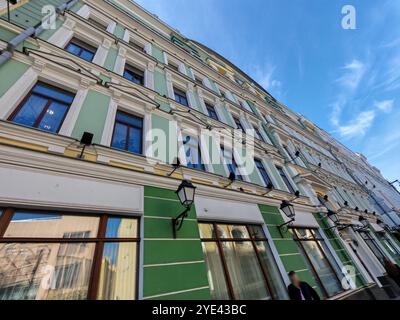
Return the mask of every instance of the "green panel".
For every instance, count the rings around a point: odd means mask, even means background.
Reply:
[[[167,81],[164,72],[160,69],[156,68],[154,72],[154,88],[156,92],[157,92],[162,96],[168,97]]]
[[[144,242],[144,252],[151,252],[151,254],[145,254],[144,265],[151,265],[186,262],[204,261],[204,256],[201,250],[201,244],[200,240],[190,241],[192,240],[178,240],[174,241],[156,240],[148,240]],[[171,229],[171,220],[169,224],[169,229]],[[181,233],[179,233],[179,238],[181,238]]]
[[[108,52],[107,57],[104,64],[104,68],[108,70],[113,71],[115,66],[116,61],[118,54],[118,49],[114,47],[111,47]]]
[[[178,216],[183,210],[183,208],[179,201],[173,201],[166,199],[165,200],[161,199],[157,199],[145,198],[144,203],[145,211],[147,216],[164,217],[172,218]],[[194,205],[189,213],[189,218],[195,219],[196,216]]]
[[[114,34],[117,38],[122,39],[123,39],[125,33],[125,29],[122,25],[118,24],[117,24],[114,31]]]
[[[154,45],[152,47],[152,56],[158,60],[159,62],[164,63],[165,63],[164,58],[163,51],[158,47]]]
[[[4,42],[8,42],[18,35],[17,33],[4,28],[5,27],[0,27],[0,40],[3,40]]]
[[[274,244],[277,250],[280,255],[285,254],[300,254],[298,246],[295,242],[296,241],[289,239],[291,240],[278,240],[274,241]],[[300,255],[296,256],[299,257],[300,257]]]
[[[227,109],[223,106],[216,106],[223,115],[226,120],[226,124],[227,124],[232,127],[236,128],[236,124],[235,124],[231,115]]]
[[[172,239],[173,235],[171,225],[171,219],[164,219],[152,218],[146,217],[144,235],[146,239],[156,238],[159,239]],[[185,220],[185,228],[182,228],[179,232],[179,239],[186,238],[199,238],[198,225],[197,221]]]
[[[246,100],[251,109],[255,115],[259,116],[261,119],[261,114],[258,110],[254,103],[252,101]]]
[[[260,211],[263,213],[267,213],[280,215],[280,212],[278,207],[265,205],[261,204],[259,204]]]
[[[70,10],[74,12],[75,12],[79,11],[84,4],[82,1],[78,1]]]
[[[165,189],[161,188],[146,186],[145,190],[144,191],[144,196],[147,197],[161,198],[174,200],[177,201],[179,200],[174,190]]]
[[[158,104],[159,104],[159,108],[163,111],[167,112],[168,114],[171,110],[171,108],[169,103],[156,98],[155,99]]]
[[[276,226],[280,225],[284,223],[284,220],[282,216],[280,215],[264,215],[263,213],[264,221],[265,219],[266,224],[271,225],[276,225]]]
[[[218,93],[218,90],[216,85],[214,81],[213,80],[209,80],[212,90],[216,93]]]
[[[154,158],[166,163],[172,163],[176,158],[178,154],[178,141],[177,134],[176,123],[165,118],[154,114],[152,116],[152,128],[153,142],[152,140],[153,156]]]
[[[282,263],[284,264],[285,270],[287,270],[287,272],[299,270],[308,269],[308,268],[301,256],[297,255],[292,255],[288,256],[281,256]]]
[[[59,28],[63,25],[64,21],[60,19],[57,19],[56,22],[56,28],[54,29],[44,30],[39,36],[39,38],[45,41],[47,41]]]
[[[155,267],[148,267],[144,268],[144,298],[166,293],[175,292],[204,287],[208,286],[208,280],[206,274],[206,267],[205,263],[196,263],[194,264],[188,264],[174,265]]]
[[[30,67],[29,65],[20,62],[12,59],[0,67],[0,97],[2,97],[16,82]]]
[[[72,133],[72,137],[77,139],[81,139],[83,132],[89,132],[95,135],[92,143],[100,144],[107,115],[110,102],[111,98],[108,96],[98,92],[91,90],[89,91],[83,105]]]
[[[216,142],[212,136],[204,136],[204,141],[208,150],[211,163],[212,163],[215,175],[216,174],[222,176],[227,176],[224,164],[222,163],[220,146],[218,146]]]
[[[203,289],[176,294],[159,297],[152,299],[148,299],[151,300],[190,300],[194,301],[207,300],[211,300],[210,291],[208,288],[204,288],[206,289]]]

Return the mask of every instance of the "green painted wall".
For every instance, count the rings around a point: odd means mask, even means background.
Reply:
[[[154,45],[152,47],[152,56],[158,60],[159,62],[164,63],[165,63],[164,58],[163,51],[158,47]]]
[[[183,209],[174,191],[150,187],[145,187],[144,202],[144,287],[143,295],[144,299],[169,300],[177,299],[188,300],[207,300],[211,298],[208,286],[207,272],[201,245],[197,220],[194,205],[182,229],[178,233],[177,239],[173,239],[171,219],[179,215]]]
[[[221,151],[220,147],[216,142],[216,140],[211,136],[207,136],[209,137],[204,137],[204,142],[205,140],[206,147],[209,153],[210,160],[213,166],[214,172],[215,174],[226,177],[227,175],[225,171],[224,165],[220,162],[222,162],[221,157]]]
[[[116,61],[118,54],[118,49],[115,47],[111,47],[108,52],[108,54],[104,64],[104,68],[110,71],[113,71],[115,66]]]
[[[168,97],[168,93],[166,75],[165,77],[164,71],[158,68],[156,68],[154,72],[154,88],[156,92],[157,92],[162,96]]]
[[[63,25],[64,21],[59,18],[56,21],[56,28],[54,29],[44,30],[39,36],[39,38],[45,41],[47,41],[59,28]]]
[[[118,38],[121,39],[123,39],[125,31],[125,29],[122,25],[118,24],[117,24],[114,31],[114,35]]]
[[[177,156],[178,152],[178,147],[177,128],[175,123],[163,117],[152,114],[152,134],[153,156],[154,158],[166,163],[172,163]]]
[[[108,110],[109,105],[111,98],[101,93],[91,90],[89,91],[83,105],[72,133],[72,137],[77,139],[81,139],[83,132],[89,132],[94,134],[93,142],[96,144],[100,144],[102,136]]]
[[[15,83],[30,67],[29,65],[20,62],[13,59],[12,59],[5,63],[4,65],[0,66],[0,97],[4,95]]]

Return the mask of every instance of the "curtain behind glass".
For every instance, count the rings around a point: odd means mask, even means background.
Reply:
[[[224,242],[222,245],[234,292],[236,300],[262,300],[260,299],[268,300],[272,298],[266,287],[266,284],[252,244],[251,242]]]

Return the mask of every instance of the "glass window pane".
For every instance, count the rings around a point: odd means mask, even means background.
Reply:
[[[129,130],[129,134],[128,151],[133,153],[140,154],[142,153],[142,143],[141,139],[142,139],[141,129],[131,127]]]
[[[40,83],[34,87],[33,92],[38,93],[39,93],[48,97],[51,98],[58,100],[67,104],[71,104],[72,103],[74,98],[74,94],[65,91],[57,88],[53,87]]]
[[[249,239],[250,237],[246,227],[245,226],[227,225],[218,225],[219,235],[220,238],[229,239]]]
[[[215,238],[214,228],[212,224],[205,224],[201,223],[203,224],[199,224],[200,236],[203,239],[210,239]]]
[[[288,298],[286,288],[277,266],[270,248],[267,242],[263,241],[258,241],[256,244],[258,252],[260,256],[263,266],[267,273],[269,277],[268,277],[271,288],[278,299],[283,300]]]
[[[90,62],[92,61],[94,57],[94,53],[90,51],[84,49],[80,55],[81,58],[85,60]]]
[[[249,226],[248,228],[250,232],[250,236],[255,239],[266,239],[263,228],[260,226]]]
[[[122,150],[126,150],[126,146],[127,138],[128,127],[127,126],[120,123],[116,123],[115,126],[114,134],[113,136],[112,147],[115,148]]]
[[[140,127],[140,128],[143,127],[143,121],[142,119],[131,116],[128,115],[124,113],[118,112],[116,118],[116,120],[130,124],[133,126]]]
[[[268,300],[272,298],[268,290],[262,272],[251,242],[223,242],[223,248],[225,257],[235,296],[239,300]]]
[[[95,247],[95,244],[80,243],[68,244],[64,244],[54,243],[50,244],[30,243],[19,244],[15,243],[0,244],[0,293],[0,300],[76,300],[87,299],[88,290]]]
[[[78,216],[55,214],[40,214],[20,211],[15,213],[5,233],[4,237],[9,238],[92,238],[97,237],[99,221],[99,217],[83,216]]]
[[[49,107],[38,126],[39,129],[55,133],[58,132],[61,126],[66,114],[68,107],[67,105],[56,102],[53,102]]]
[[[334,273],[330,266],[330,265],[325,256],[318,246],[318,244],[314,241],[304,241],[302,243],[305,251],[314,268],[326,290],[328,292],[329,296],[333,296],[343,291],[343,289],[337,277]]]
[[[72,43],[71,43],[67,46],[66,50],[71,53],[75,55],[78,55],[80,53],[81,49],[80,47]]]
[[[109,238],[137,238],[138,236],[138,220],[134,219],[130,219],[113,217],[114,218],[109,218],[107,222],[106,237]]]
[[[225,274],[223,268],[217,244],[213,242],[203,242],[202,245],[206,263],[207,267],[207,273],[211,295],[212,299],[219,300],[229,300],[230,298],[225,278]]]
[[[33,126],[41,113],[48,102],[48,100],[33,94],[27,100],[12,120],[15,124],[16,123],[28,126]]]
[[[137,256],[137,243],[106,243],[104,247],[99,284],[98,295],[98,300],[133,300],[136,298]]]

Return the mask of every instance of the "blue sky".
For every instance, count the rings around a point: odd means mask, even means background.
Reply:
[[[281,102],[310,119],[353,150],[365,154],[373,165],[377,166],[390,181],[400,178],[400,167],[398,159],[400,152],[400,0],[394,0],[246,0],[136,0],[140,4],[186,36],[200,41],[224,56],[260,83]],[[344,30],[341,25],[343,5],[352,4],[356,8],[357,30]]]

